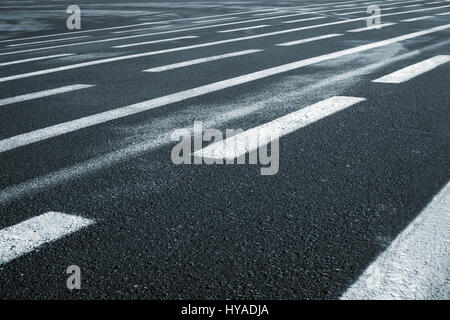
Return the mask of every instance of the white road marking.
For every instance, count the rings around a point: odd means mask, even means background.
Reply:
[[[443,13],[438,13],[437,15],[441,16],[450,15],[450,12],[447,12]]]
[[[247,50],[243,51],[235,52],[219,55],[196,59],[168,65],[142,70],[145,72],[160,72],[184,67],[208,62],[213,61],[229,58],[254,53],[264,51],[257,49],[253,49],[251,50]]]
[[[54,58],[69,56],[76,55],[72,53],[69,54],[60,54],[45,56],[38,57],[25,59],[18,60],[0,63],[0,66],[5,66],[23,63],[29,62],[42,60]]]
[[[283,13],[283,14],[288,12],[286,11],[284,11],[280,10],[282,11],[267,12],[263,13],[253,14],[253,16],[262,16],[271,15]]]
[[[227,159],[232,160],[268,144],[272,141],[306,126],[355,104],[367,100],[363,98],[339,96],[335,96],[294,112],[270,122],[243,132],[232,137],[209,145],[208,146],[193,153],[193,156],[214,159]]]
[[[275,45],[278,46],[290,46],[294,45],[301,44],[314,41],[325,39],[340,36],[344,35],[342,34],[329,34],[325,35],[314,37],[297,40],[283,43],[277,44]]]
[[[413,18],[401,20],[401,22],[410,22],[422,20],[431,18],[434,16],[423,16],[419,17]]]
[[[367,14],[367,11],[365,10],[358,10],[360,11],[355,11],[343,13],[338,13],[338,15],[344,15],[342,16],[349,15],[363,13]],[[401,8],[402,7],[390,7],[388,8],[381,8],[382,12],[387,11],[393,10]]]
[[[86,35],[88,36],[80,36],[67,38],[57,39],[48,40],[40,41],[29,42],[16,44],[7,45],[7,47],[14,47],[21,46],[38,44],[51,42],[66,41],[76,39],[87,38],[91,36]]]
[[[374,82],[381,83],[401,83],[407,81],[427,72],[436,68],[441,65],[450,61],[450,55],[439,55],[423,61],[404,68],[382,77],[372,81]]]
[[[375,260],[341,298],[345,300],[349,299],[374,300],[390,299],[413,300],[433,300],[450,299],[450,237],[450,181],[441,190],[404,231],[400,233],[387,249],[381,254]]]
[[[210,84],[187,90],[123,107],[89,116],[37,130],[0,140],[0,152],[4,152],[10,150],[33,143],[78,130],[124,117],[185,100],[239,85],[297,69],[303,67],[329,60],[385,46],[399,42],[442,31],[450,28],[450,24],[440,26],[368,44],[302,60],[267,69]]]
[[[48,212],[39,216],[31,218],[13,226],[0,230],[0,265],[7,263],[23,255],[31,252],[38,247],[46,243],[52,242],[58,239],[77,231],[94,223],[94,221],[79,216],[56,212]]]
[[[0,106],[27,101],[39,98],[60,94],[64,93],[83,89],[92,87],[95,85],[79,84],[71,85],[53,89],[37,92],[21,95],[4,99],[0,99]]]
[[[198,38],[198,36],[185,36],[181,37],[178,37],[165,39],[155,40],[143,42],[127,44],[123,45],[114,46],[111,48],[124,48],[136,46],[151,44],[158,43],[174,41],[187,39],[191,39]]]
[[[226,18],[220,18],[207,20],[195,21],[191,22],[194,24],[197,24],[213,22],[227,20],[237,19],[239,17],[228,17]]]
[[[241,28],[233,29],[224,30],[216,31],[219,33],[224,33],[240,31],[255,29],[264,28],[264,27],[268,27],[271,25],[260,25],[256,26],[253,26]]]
[[[133,27],[145,25],[160,24],[167,23],[167,21],[159,21],[157,22],[149,22],[130,25],[121,26],[104,28],[95,29],[72,32],[68,32],[53,34],[48,35],[36,36],[20,38],[1,40],[0,43],[19,41],[24,40],[37,39],[56,36],[72,34],[86,33],[91,32],[110,30],[126,28],[131,27]]]
[[[285,24],[301,22],[306,21],[310,21],[314,20],[323,19],[327,17],[312,17],[310,18],[299,19],[286,21],[281,22]]]
[[[360,28],[349,30],[346,32],[353,32],[353,33],[357,32],[361,32],[370,30],[379,29],[389,26],[398,24],[396,23],[384,23],[386,24],[382,24],[376,25],[376,24],[371,26]]]

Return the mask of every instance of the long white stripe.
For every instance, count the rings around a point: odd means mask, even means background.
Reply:
[[[32,218],[10,227],[0,230],[0,265],[7,263],[23,255],[32,251],[43,244],[51,242],[77,231],[94,223],[94,221],[83,217],[56,212],[48,212]]]
[[[287,24],[291,23],[295,23],[305,21],[310,21],[314,20],[323,19],[327,17],[312,17],[310,18],[298,19],[294,20],[284,21],[281,23]]]
[[[48,59],[62,57],[75,55],[72,53],[69,54],[60,54],[45,56],[38,57],[25,59],[18,60],[1,63],[0,62],[0,66],[5,66],[23,63],[42,60]]]
[[[423,16],[419,17],[413,18],[401,20],[401,22],[410,22],[422,20],[431,18],[434,16]]]
[[[320,40],[334,37],[341,36],[344,34],[329,34],[325,35],[302,39],[294,41],[287,42],[278,44],[275,45],[279,46],[290,46],[305,43]]]
[[[11,39],[1,40],[0,43],[19,41],[24,40],[37,39],[56,36],[72,34],[86,33],[91,32],[110,30],[126,28],[131,27],[133,27],[145,25],[160,24],[167,23],[167,21],[159,21],[155,22],[149,22],[130,25],[128,25],[113,27],[95,29],[79,31],[73,32],[74,33],[68,32],[60,33],[47,35],[37,36],[28,37]]]
[[[396,23],[386,23],[384,24],[374,25],[366,27],[349,30],[346,32],[351,32],[355,33],[356,32],[360,32],[369,30],[380,29],[389,26],[398,24]]]
[[[436,68],[441,65],[450,61],[450,55],[439,55],[423,61],[404,68],[375,80],[372,82],[383,83],[401,83],[407,81],[427,72]]]
[[[441,16],[450,15],[450,12],[447,12],[443,13],[438,13],[437,15]]]
[[[32,45],[36,44],[52,42],[65,41],[76,39],[87,38],[91,36],[86,35],[88,36],[81,36],[66,38],[60,39],[56,39],[40,41],[29,42],[17,44],[7,45],[7,47],[15,47],[19,46]]]
[[[82,89],[93,87],[93,85],[81,84],[77,84],[75,85],[71,85],[53,89],[37,92],[27,94],[8,98],[0,99],[0,106],[27,101],[39,98],[55,95]]]
[[[182,36],[184,37],[180,37],[164,39],[149,41],[137,43],[127,44],[123,45],[113,46],[113,48],[124,48],[136,46],[151,44],[158,43],[174,41],[186,39],[191,39],[198,38],[198,36]]]
[[[345,300],[349,299],[378,300],[384,299],[421,300],[450,299],[450,201],[450,181],[441,190],[404,231],[400,233],[387,249],[373,262],[359,278],[345,293],[341,298]]]
[[[206,85],[138,103],[120,108],[93,115],[26,133],[2,140],[0,140],[0,152],[4,152],[39,141],[47,139],[88,127],[142,112],[195,97],[268,77],[332,59],[385,46],[406,40],[441,31],[450,28],[450,24],[408,34],[373,43],[331,53],[263,70]]]
[[[244,55],[263,51],[264,50],[254,49],[252,50],[247,50],[243,51],[235,52],[219,55],[196,59],[168,65],[142,70],[145,72],[160,72],[184,67],[213,61]]]
[[[270,122],[243,132],[232,137],[210,145],[200,150],[196,151],[193,155],[197,157],[216,159],[234,159],[268,144],[272,141],[297,130],[362,101],[367,100],[363,98],[339,96],[335,96],[294,112]]]
[[[224,33],[240,31],[255,29],[264,28],[264,27],[268,27],[271,25],[257,25],[259,26],[255,26],[240,28],[234,29],[222,30],[216,31],[219,33]]]

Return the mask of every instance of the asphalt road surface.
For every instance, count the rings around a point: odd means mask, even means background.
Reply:
[[[1,1],[0,19],[0,299],[377,299],[450,299],[450,1],[409,0],[375,1],[354,0],[242,1],[29,1]],[[212,139],[200,146],[188,145],[187,159],[193,159],[192,150],[206,153],[232,142],[241,143],[255,132],[271,133],[270,140],[257,146],[270,145],[273,174],[262,175],[263,162],[240,164],[176,164],[171,153],[180,143],[171,137],[178,128],[194,135],[194,122],[201,123],[204,130],[243,129],[242,133],[224,142]],[[76,3],[81,10],[81,29],[68,30],[66,7]],[[73,264],[81,271],[80,289],[68,290],[67,279],[76,273],[65,272]],[[381,7],[380,27],[366,10],[371,4]],[[235,149],[231,159],[259,149]],[[219,153],[214,160],[226,157]]]

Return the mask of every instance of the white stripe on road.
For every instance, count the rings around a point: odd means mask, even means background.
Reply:
[[[184,36],[182,37],[178,37],[165,39],[155,40],[137,43],[128,44],[115,46],[111,47],[113,48],[124,48],[136,46],[145,45],[150,44],[167,42],[181,40],[187,39],[191,39],[198,38],[198,36]]]
[[[0,106],[27,101],[39,98],[60,94],[64,93],[83,89],[93,87],[93,85],[81,84],[77,84],[75,85],[71,85],[58,88],[37,92],[22,95],[3,99],[0,99]]]
[[[0,265],[7,263],[23,255],[32,251],[43,244],[51,242],[77,231],[94,223],[94,221],[83,217],[56,212],[49,212],[32,218],[10,227],[0,230]]]
[[[410,22],[422,20],[431,18],[434,16],[423,16],[419,17],[413,18],[401,20],[401,22]]]
[[[270,122],[243,132],[232,137],[210,145],[193,153],[194,156],[212,159],[223,159],[232,160],[268,144],[272,141],[306,126],[355,104],[367,100],[363,98],[339,96],[335,96],[294,112]]]
[[[72,53],[69,54],[60,54],[45,56],[38,57],[25,59],[18,60],[0,63],[0,66],[5,66],[23,63],[29,62],[42,60],[54,58],[69,56],[76,55]]]
[[[219,33],[224,33],[240,31],[255,29],[264,28],[264,27],[268,27],[271,25],[257,25],[259,26],[254,26],[241,28],[233,29],[224,30],[216,31]]]
[[[427,72],[436,68],[441,65],[450,61],[450,55],[439,55],[423,61],[404,68],[375,80],[372,82],[383,83],[401,83],[407,81]]]
[[[341,298],[345,300],[349,299],[374,300],[390,299],[413,300],[450,300],[450,237],[450,181],[441,190],[404,231],[400,233],[387,249],[375,260]]]
[[[56,39],[40,41],[29,42],[17,44],[7,45],[7,47],[14,47],[21,46],[38,44],[51,42],[66,41],[76,39],[78,39],[90,37],[91,36],[76,36],[78,37],[64,38],[60,39]]]
[[[356,14],[363,13],[367,13],[367,11],[365,10],[358,10],[360,11],[355,11],[343,13],[338,13],[338,15],[343,15],[341,16]],[[382,12],[387,11],[393,10],[401,8],[402,7],[390,7],[388,8],[381,8]]]
[[[443,13],[438,13],[437,15],[441,16],[450,15],[450,12],[447,12]]]
[[[239,17],[228,17],[226,18],[220,18],[207,20],[195,21],[191,22],[194,24],[197,24],[213,22],[227,20],[237,19]]]
[[[275,45],[277,46],[290,46],[305,43],[320,40],[334,37],[341,36],[344,34],[329,34],[325,35],[302,39],[294,41],[287,42],[278,44]]]
[[[92,126],[128,116],[195,97],[203,95],[268,77],[325,61],[385,46],[406,40],[442,31],[450,28],[450,24],[447,24],[429,29],[408,34],[365,45],[360,46],[302,60],[267,69],[210,84],[187,90],[123,107],[74,120],[29,132],[2,140],[0,140],[0,152],[4,152],[10,150],[33,143]]]
[[[384,24],[376,24],[371,26],[360,28],[349,30],[346,32],[361,32],[369,30],[380,29],[389,26],[398,24],[396,23],[386,23]]]
[[[251,50],[247,50],[243,51],[235,52],[219,55],[196,59],[168,65],[142,70],[145,72],[160,72],[184,67],[208,62],[213,61],[249,54],[264,51],[257,49],[253,49]]]
[[[313,17],[311,18],[298,19],[294,20],[285,21],[281,22],[285,24],[301,22],[306,21],[310,21],[314,20],[323,19],[327,17]]]
[[[99,31],[110,30],[119,29],[138,26],[147,25],[157,24],[168,23],[165,21],[159,21],[157,22],[149,22],[130,25],[121,26],[104,28],[95,29],[79,31],[73,32],[74,33],[69,32],[53,34],[48,35],[36,36],[21,38],[20,38],[1,40],[0,43],[17,41],[35,39],[50,37],[63,35],[74,34],[93,32]]]

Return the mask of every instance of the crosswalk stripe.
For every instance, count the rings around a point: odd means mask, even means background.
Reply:
[[[224,18],[220,18],[207,20],[195,21],[191,22],[194,24],[197,24],[208,23],[212,22],[228,20],[236,19],[239,17],[228,17]]]
[[[23,63],[35,61],[43,60],[47,59],[56,58],[62,57],[76,55],[72,53],[69,54],[60,54],[45,56],[38,57],[11,61],[0,63],[0,66],[5,66]]]
[[[164,39],[148,41],[136,43],[127,44],[123,45],[113,46],[113,48],[124,48],[137,46],[151,44],[167,42],[180,40],[189,39],[194,39],[199,37],[197,36],[182,36],[184,37],[179,37]]]
[[[335,96],[328,99],[324,100],[300,110],[289,114],[270,122],[243,132],[232,137],[210,145],[193,153],[194,156],[212,159],[225,159],[232,160],[268,144],[272,141],[306,126],[355,104],[367,100],[363,98],[339,96]]]
[[[222,30],[216,31],[219,33],[226,33],[240,31],[256,29],[267,27],[271,26],[269,25],[259,25],[257,26],[253,26],[240,28],[234,29]]]
[[[401,22],[410,22],[422,20],[431,18],[434,16],[423,16],[419,17],[413,18],[401,20]]]
[[[321,19],[327,18],[325,17],[312,17],[310,18],[299,19],[286,21],[281,22],[285,24],[301,22],[306,21],[311,21]]]
[[[412,79],[418,76],[436,68],[441,65],[450,61],[450,55],[439,55],[412,65],[404,68],[382,77],[372,81],[374,82],[381,83],[401,83]]]
[[[370,30],[379,29],[389,26],[398,24],[396,23],[384,23],[386,24],[381,24],[377,25],[377,24],[371,26],[354,29],[349,30],[346,32],[353,32],[353,33],[366,31]]]
[[[450,283],[449,279],[450,269],[450,242],[449,238],[450,230],[450,181],[441,190],[404,231],[400,233],[387,249],[380,255],[376,259],[344,294],[340,299],[347,300],[353,300],[357,299],[370,300],[395,299],[409,300],[450,299]]]
[[[275,45],[277,46],[290,46],[305,43],[320,40],[335,37],[344,35],[342,34],[326,34],[328,35],[324,35],[315,37],[308,38],[292,41],[287,42],[278,44]]]
[[[83,89],[95,86],[94,85],[80,84],[71,85],[53,89],[37,92],[21,95],[4,99],[0,99],[0,106],[27,101],[39,98],[60,94],[64,93]]]
[[[72,34],[86,33],[91,32],[110,30],[120,29],[124,28],[140,26],[145,25],[159,24],[168,23],[165,21],[159,21],[155,22],[148,22],[130,25],[112,27],[95,29],[79,31],[73,32]],[[67,35],[71,32],[65,32],[63,33],[59,33],[47,35],[36,36],[20,38],[1,40],[0,39],[0,43],[19,41],[25,40],[36,39],[63,35]]]
[[[29,42],[16,44],[7,45],[7,47],[16,47],[21,46],[38,44],[52,42],[56,42],[72,40],[77,39],[87,38],[91,36],[85,35],[87,36],[80,36],[67,38],[57,39],[48,40],[38,41]]]
[[[259,49],[254,49],[250,50],[247,50],[219,55],[202,58],[172,64],[158,67],[150,68],[142,71],[147,72],[160,72],[184,67],[204,63],[224,59],[254,53],[264,51]]]
[[[74,215],[56,212],[48,212],[39,216],[31,218],[13,226],[0,230],[0,265],[7,263],[27,253],[30,253],[38,247],[46,243],[52,242],[77,231],[94,223],[93,220]]]
[[[389,45],[402,41],[445,30],[450,28],[450,24],[440,26],[368,44],[298,61],[259,71],[206,85],[138,103],[131,105],[100,113],[63,123],[0,140],[0,152],[4,152],[10,150],[33,143],[85,128],[149,110],[221,90],[268,77],[325,61],[364,51]]]

